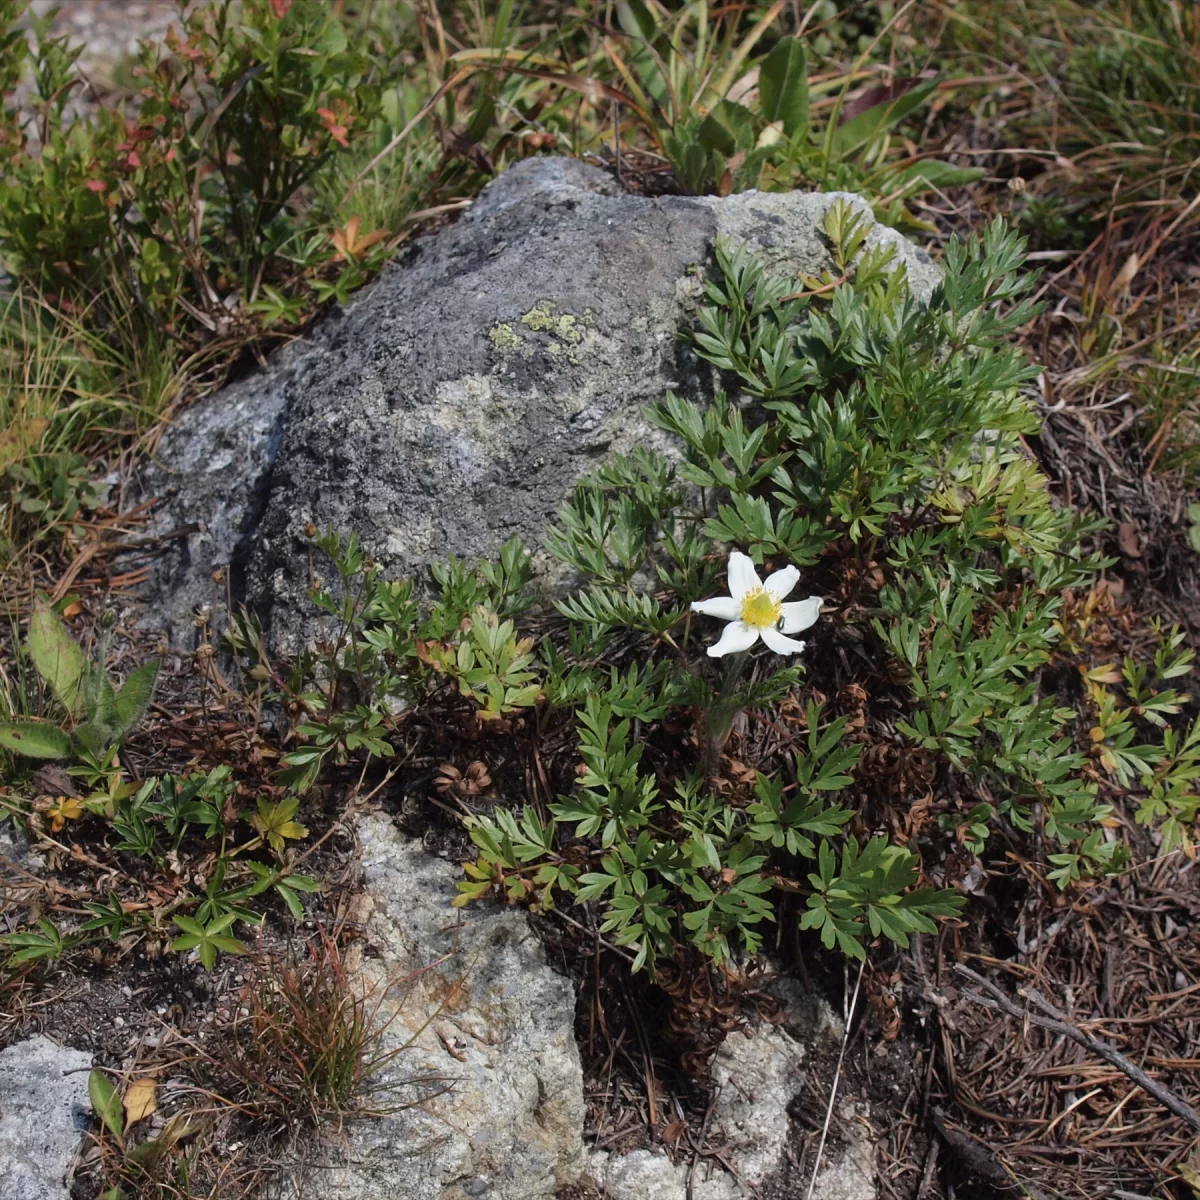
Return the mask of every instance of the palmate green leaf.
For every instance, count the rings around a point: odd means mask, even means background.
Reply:
[[[761,64],[759,78],[759,92],[761,113],[769,123],[781,122],[785,135],[790,138],[807,129],[809,104],[806,55],[803,44],[794,38],[787,37],[780,40]]]
[[[124,1117],[121,1099],[115,1088],[102,1071],[94,1068],[88,1075],[88,1092],[93,1111],[105,1127],[118,1139],[122,1136],[124,1125]]]
[[[205,969],[211,971],[215,965],[218,952],[237,954],[247,954],[247,948],[241,941],[224,933],[237,919],[236,913],[229,913],[211,920],[206,927],[194,919],[183,916],[173,917],[174,924],[182,931],[180,936],[173,940],[170,947],[173,951],[180,952],[196,949]]]
[[[256,895],[270,887],[274,888],[294,918],[298,920],[303,919],[304,911],[298,893],[315,893],[321,891],[322,885],[320,881],[308,876],[281,873],[264,864],[248,861],[246,864],[257,878],[256,883],[245,889],[248,894]],[[260,923],[265,918],[252,913],[253,923]],[[242,919],[246,919],[242,911],[236,911],[235,915]]]
[[[83,700],[82,685],[86,664],[82,649],[71,637],[61,618],[47,602],[39,600],[35,605],[30,621],[27,647],[38,673],[46,682],[71,717],[78,718],[83,715]]]
[[[266,797],[259,797],[257,801],[257,812],[249,818],[252,825],[277,853],[283,851],[287,839],[299,840],[308,836],[310,830],[293,819],[299,808],[299,797],[290,796],[274,804]]]
[[[43,722],[21,721],[0,724],[0,748],[27,757],[43,759],[66,759],[72,756],[72,744],[70,736],[57,727]]]
[[[54,960],[78,943],[79,938],[72,936],[64,937],[56,925],[47,918],[40,918],[37,923],[39,931],[7,934],[0,938],[0,944],[11,948],[12,952],[7,961],[9,966],[19,966],[41,960]]]
[[[112,942],[118,942],[127,922],[132,919],[130,914],[125,911],[115,893],[110,890],[107,904],[96,902],[85,903],[84,907],[96,915],[78,927],[80,932],[104,931]]]

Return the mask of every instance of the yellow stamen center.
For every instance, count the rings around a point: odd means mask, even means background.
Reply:
[[[744,597],[742,603],[742,619],[745,624],[758,629],[774,627],[780,619],[782,608],[781,602],[763,588],[757,588],[748,592]]]

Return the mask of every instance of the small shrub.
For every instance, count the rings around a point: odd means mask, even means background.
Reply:
[[[468,824],[480,855],[461,886],[463,902],[500,888],[511,900],[605,904],[601,929],[636,950],[635,968],[672,954],[683,939],[719,962],[759,947],[775,887],[808,895],[803,925],[819,930],[824,943],[861,957],[865,938],[899,941],[960,907],[951,892],[920,887],[922,851],[941,856],[936,824],[897,843],[863,834],[889,820],[906,779],[863,767],[872,742],[810,690],[783,752],[761,764],[743,787],[696,768],[664,777],[664,761],[647,766],[648,742],[633,729],[686,722],[689,710],[727,730],[730,710],[769,709],[795,693],[807,671],[762,663],[749,683],[713,679],[693,656],[696,628],[688,609],[715,591],[713,556],[725,547],[746,547],[756,563],[805,567],[837,616],[816,633],[816,660],[824,640],[853,650],[863,670],[829,679],[891,709],[875,719],[907,743],[945,794],[961,797],[962,822],[980,842],[991,828],[978,801],[993,795],[1000,826],[1030,829],[1036,806],[1076,861],[1104,870],[1121,862],[1121,848],[1093,832],[1108,814],[1065,727],[1074,716],[1036,682],[1058,639],[1062,590],[1087,582],[1097,563],[1079,549],[1087,523],[1051,505],[1044,482],[1017,442],[1036,425],[1019,389],[1031,370],[1005,340],[1030,314],[1017,239],[996,224],[978,241],[948,247],[945,280],[927,307],[914,303],[890,256],[864,247],[865,227],[848,206],[835,205],[825,220],[842,282],[813,281],[806,297],[744,255],[718,251],[721,277],[711,283],[696,346],[743,394],[704,408],[671,395],[653,412],[656,422],[679,438],[685,458],[678,465],[644,452],[616,461],[579,488],[547,542],[552,552],[586,575],[586,587],[557,606],[570,623],[567,646],[545,653],[549,702],[577,709],[583,767],[576,790],[550,806],[550,821],[536,814],[480,816]],[[638,658],[619,670],[604,661],[615,634],[639,634]],[[828,659],[814,683],[827,688]]]
[[[94,116],[75,120],[67,114],[78,52],[50,34],[48,20],[35,22],[35,99],[40,147],[35,153],[20,142],[7,159],[0,187],[0,252],[8,270],[77,305],[105,294],[112,279],[131,280],[137,305],[154,326],[195,338],[196,333],[225,334],[234,308],[254,304],[267,289],[295,273],[287,258],[313,232],[304,228],[302,195],[331,158],[368,134],[380,113],[379,65],[349,41],[340,19],[317,0],[297,0],[284,8],[267,0],[216,0],[193,8],[164,46],[144,45],[135,73],[142,85],[132,115],[101,107]],[[328,243],[320,262],[333,263],[334,247]],[[304,306],[278,314],[296,320]]]
[[[948,245],[945,278],[927,305],[916,303],[890,253],[868,247],[864,221],[849,204],[833,205],[824,221],[838,275],[797,282],[771,278],[753,258],[721,248],[695,342],[738,394],[704,406],[670,395],[651,414],[682,446],[679,462],[642,450],[614,461],[579,486],[546,539],[547,549],[580,575],[580,585],[556,605],[566,624],[524,643],[513,619],[529,565],[519,546],[508,546],[500,564],[438,570],[433,606],[422,620],[408,585],[385,583],[352,539],[321,538],[336,567],[340,598],[322,592],[317,604],[339,622],[304,735],[313,742],[288,756],[301,784],[318,759],[350,753],[348,722],[397,729],[378,696],[402,694],[420,711],[447,676],[476,719],[504,729],[504,713],[536,706],[543,732],[557,710],[574,726],[580,760],[572,784],[548,805],[467,817],[477,856],[460,887],[459,904],[492,894],[538,906],[599,904],[601,931],[631,950],[635,970],[677,957],[688,942],[719,965],[759,948],[780,892],[804,897],[803,925],[854,958],[876,937],[900,943],[963,905],[952,889],[963,858],[1038,831],[1047,839],[1046,878],[1065,889],[1088,874],[1121,870],[1129,850],[1111,831],[1115,790],[1136,785],[1146,797],[1137,819],[1159,832],[1164,849],[1191,848],[1193,733],[1172,727],[1187,698],[1169,685],[1192,667],[1176,633],[1166,633],[1153,667],[1097,668],[1075,594],[1088,588],[1102,562],[1084,546],[1101,523],[1056,506],[1020,441],[1038,425],[1022,389],[1034,372],[1008,339],[1032,315],[1019,238],[994,223],[980,239]],[[728,588],[749,586],[743,549],[787,584],[742,619],[771,626],[764,658],[748,658],[750,642],[701,654],[699,611],[734,618],[735,599],[713,600],[730,549]],[[774,748],[727,768],[724,744],[739,713],[776,730]],[[819,601],[785,601],[802,572],[827,612],[809,648],[784,636],[814,621]],[[1078,673],[1078,708],[1060,696],[1062,667]],[[395,619],[378,605],[381,593],[400,599]],[[312,662],[291,673],[297,699]]]

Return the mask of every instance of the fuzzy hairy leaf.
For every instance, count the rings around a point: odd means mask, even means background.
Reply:
[[[39,674],[48,684],[61,704],[72,718],[80,718],[84,709],[82,687],[86,664],[82,649],[71,637],[62,619],[49,603],[39,600],[31,613],[27,646],[32,660]]]
[[[27,757],[46,759],[68,759],[72,753],[72,743],[69,735],[57,727],[43,722],[21,721],[0,724],[0,748]]]

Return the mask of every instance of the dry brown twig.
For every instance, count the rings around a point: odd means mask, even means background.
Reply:
[[[995,984],[959,962],[954,967],[955,972],[985,989],[990,996],[984,996],[971,992],[963,992],[964,997],[974,1003],[1067,1037],[1119,1069],[1137,1085],[1194,1128],[1200,1131],[1200,1114],[1170,1090],[1153,1079],[1108,1043],[1089,1035],[1067,1020],[1064,1014],[1041,995],[1036,989],[1023,988],[1018,991],[1039,1013],[1022,1008],[1007,997]]]

